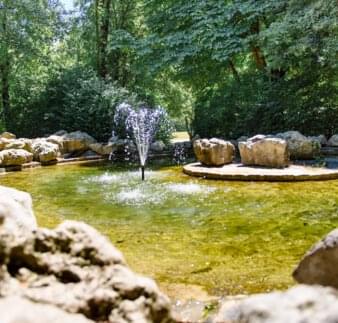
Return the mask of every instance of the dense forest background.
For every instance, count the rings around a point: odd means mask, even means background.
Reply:
[[[175,122],[180,131],[187,125],[192,134],[230,138],[257,133],[270,133],[293,129],[309,134],[331,134],[338,131],[338,8],[336,0],[76,0],[75,11],[67,12],[58,0],[0,0],[0,107],[1,117],[0,128],[9,130],[20,136],[32,137],[51,133],[60,129],[85,131],[104,141],[110,136],[115,106],[124,100],[136,105],[144,104],[165,106]]]

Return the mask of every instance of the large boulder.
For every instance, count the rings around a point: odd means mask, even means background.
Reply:
[[[84,315],[78,314],[67,313],[67,312],[53,305],[43,304],[38,304],[25,298],[19,297],[12,297],[0,298],[0,319],[1,323],[94,323],[94,321],[87,319]]]
[[[100,155],[105,156],[112,154],[116,148],[114,147],[112,143],[105,144],[97,143],[93,143],[95,144],[90,144],[89,149]]]
[[[210,166],[220,166],[231,163],[234,159],[235,149],[234,145],[230,142],[215,138],[209,139],[211,140],[205,139],[199,139],[194,141],[193,146],[196,157],[198,161],[205,165]]]
[[[7,150],[0,151],[0,166],[16,166],[24,164],[32,161],[33,159],[33,154],[23,149],[5,149]]]
[[[327,145],[333,147],[338,147],[338,134],[336,134],[332,136],[328,141]]]
[[[325,135],[319,135],[317,136],[311,136],[307,138],[311,140],[312,141],[316,141],[322,146],[327,146],[328,142],[328,141]]]
[[[286,141],[278,138],[270,138],[262,135],[258,135],[249,139],[245,142],[239,142],[239,148],[241,159],[242,165],[255,166],[261,166],[277,168],[283,168],[289,166],[289,154],[287,145]]]
[[[29,152],[32,152],[32,141],[33,140],[24,138],[16,139],[12,139],[0,138],[0,150],[11,149],[23,149]]]
[[[319,284],[325,286],[330,286],[338,288],[338,228],[332,231],[319,242],[312,247],[306,254],[300,262],[293,273],[293,277],[300,283],[311,284]]]
[[[65,152],[68,153],[76,152],[81,151],[85,151],[89,149],[91,144],[96,143],[96,140],[85,132],[77,131],[76,132],[66,133],[66,134],[62,136],[64,141],[63,142]]]
[[[210,322],[215,323],[311,323],[334,323],[338,322],[338,293],[335,289],[327,287],[299,285],[284,292],[275,292],[267,294],[260,294],[249,297],[233,304],[225,304],[221,308],[219,312]]]
[[[42,163],[48,163],[56,160],[60,153],[59,146],[57,145],[42,139],[38,139],[40,140],[35,140],[32,146],[33,150],[34,158],[34,160],[39,161]]]
[[[31,232],[24,232],[14,229],[10,230],[6,229],[6,222],[11,222],[10,218],[6,217],[0,224],[0,297],[19,297],[33,302],[37,304],[46,304],[56,306],[67,312],[82,314],[90,320],[97,322],[118,323],[122,322],[137,323],[157,322],[162,323],[173,322],[169,299],[161,293],[156,285],[152,280],[133,273],[127,266],[122,254],[103,236],[94,229],[86,224],[72,221],[66,221],[53,230],[39,228]],[[0,323],[4,314],[0,311]]]
[[[314,158],[320,154],[321,145],[317,140],[313,140],[303,135],[297,131],[287,131],[289,132],[281,133],[277,134],[276,137],[286,140],[290,154],[291,159],[297,160],[298,159],[305,160]]]
[[[32,205],[32,200],[29,194],[25,192],[19,191],[15,189],[2,186],[0,186],[0,217],[4,218],[5,217],[9,218],[13,222],[20,228],[27,230],[31,230],[37,227],[36,219],[33,212]]]
[[[47,142],[57,145],[59,147],[59,151],[62,153],[64,149],[64,140],[62,136],[52,135],[47,138],[46,139]]]
[[[9,139],[15,139],[16,137],[16,135],[9,132],[4,132],[0,134],[0,138]]]

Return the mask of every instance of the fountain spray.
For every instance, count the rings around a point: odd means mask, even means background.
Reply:
[[[115,124],[119,124],[122,119],[125,123],[126,129],[128,134],[133,140],[136,145],[138,151],[141,169],[141,178],[143,182],[145,179],[145,167],[148,156],[149,148],[155,136],[160,124],[161,120],[167,117],[166,111],[163,108],[159,107],[155,109],[151,109],[146,107],[142,107],[138,109],[134,108],[128,104],[122,103],[117,107],[114,119]]]

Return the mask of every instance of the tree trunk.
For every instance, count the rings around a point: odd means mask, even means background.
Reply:
[[[0,69],[1,91],[1,100],[2,112],[4,123],[7,130],[10,124],[10,101],[9,84],[10,66],[10,62],[8,53],[7,42],[7,20],[6,7],[4,7],[2,11],[3,11],[1,26],[2,31],[4,40],[2,45],[3,47],[3,54],[1,58],[0,65]]]
[[[229,62],[229,66],[232,73],[235,78],[238,82],[239,84],[240,82],[240,77],[238,72],[232,60],[230,58]]]
[[[1,82],[1,103],[3,110],[3,117],[5,126],[7,131],[10,123],[10,104],[9,83],[9,62],[6,62],[0,66]]]
[[[265,69],[267,66],[266,60],[264,55],[260,47],[256,44],[252,44],[251,49],[252,54],[257,67],[260,69]],[[252,34],[256,34],[258,35],[260,31],[260,24],[258,18],[257,21],[251,25],[251,32]]]
[[[110,14],[111,0],[98,0],[96,11],[96,21],[98,32],[97,38],[98,54],[98,73],[102,78],[106,78],[108,75],[108,66],[107,51],[109,31],[110,19]],[[101,13],[101,18],[100,16]]]

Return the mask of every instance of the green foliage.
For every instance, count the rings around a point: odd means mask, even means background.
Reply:
[[[78,67],[68,70],[62,71],[48,83],[44,92],[29,105],[18,107],[17,115],[21,118],[16,120],[14,131],[20,135],[32,137],[50,134],[58,130],[63,129],[67,131],[72,131],[81,130],[89,133],[99,140],[108,140],[111,135],[113,119],[115,108],[118,104],[124,101],[134,104],[139,104],[137,96],[125,89],[104,81],[98,77],[94,71]],[[37,124],[39,127],[32,127]]]
[[[94,0],[78,0],[75,15],[64,15],[58,0],[0,0],[0,79],[2,122],[10,130],[26,136],[34,136],[52,132],[59,129],[88,131],[99,139],[106,139],[110,133],[111,122],[116,104],[121,101],[144,102],[152,106],[158,105],[165,106],[179,129],[183,131],[186,122],[191,134],[198,133],[204,136],[234,137],[245,134],[296,129],[310,134],[323,133],[329,135],[337,131],[338,39],[338,7],[335,0]],[[191,119],[194,126],[190,130]]]

